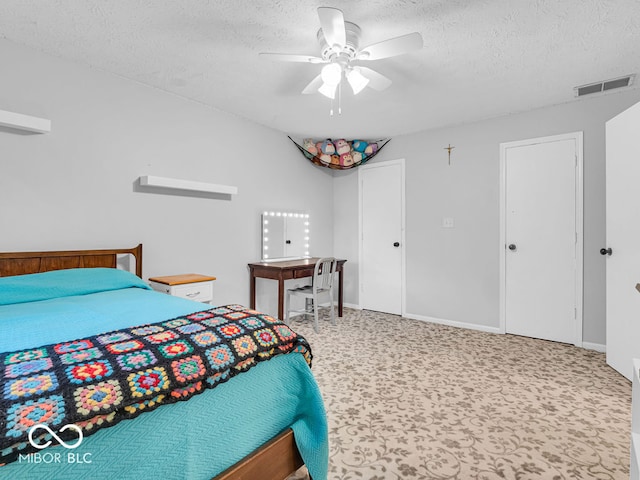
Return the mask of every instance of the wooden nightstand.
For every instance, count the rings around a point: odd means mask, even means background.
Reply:
[[[165,276],[149,278],[150,286],[156,291],[183,298],[205,303],[210,303],[213,299],[213,283],[216,279],[216,277],[193,274],[182,274],[180,275]]]

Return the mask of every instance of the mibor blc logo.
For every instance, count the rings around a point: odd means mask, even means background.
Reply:
[[[47,430],[58,442],[61,445],[68,449],[75,449],[82,443],[83,437],[83,432],[76,424],[68,424],[62,427],[58,432],[62,432],[68,429],[72,429],[78,433],[79,437],[75,444],[70,445],[65,442],[53,431],[45,424],[37,424],[30,428],[28,435],[29,442],[32,446],[38,449],[43,449],[49,446],[53,442],[49,440],[45,443],[41,445],[35,442],[33,438],[34,432],[39,429]]]
[[[55,463],[59,464],[63,462],[70,464],[87,464],[92,463],[91,457],[92,453],[77,454],[69,451],[64,457],[59,451],[53,452],[41,452],[30,453],[25,455],[19,454],[19,462],[48,464]],[[83,440],[83,433],[80,427],[74,424],[67,424],[60,428],[59,433],[69,430],[75,431],[78,435],[78,439],[72,443],[68,443],[63,440],[46,424],[37,424],[29,429],[28,436],[29,443],[38,450],[42,450],[48,447],[52,444],[52,440],[48,440],[44,443],[38,443],[34,436],[38,430],[44,430],[50,434],[57,442],[65,448],[71,450],[79,447]]]

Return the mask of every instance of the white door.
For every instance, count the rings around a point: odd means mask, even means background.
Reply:
[[[501,144],[501,164],[503,176],[502,244],[501,248],[504,282],[504,326],[507,333],[582,345],[581,298],[582,285],[581,262],[581,186],[580,164],[582,137],[580,133]]]
[[[612,255],[606,255],[606,353],[607,363],[626,377],[631,380],[632,376],[632,358],[640,358],[640,294],[635,287],[640,280],[640,104],[636,104],[606,123],[606,247],[612,249]]]
[[[361,219],[360,306],[365,309],[394,314],[402,314],[403,296],[404,204],[404,160],[398,160],[362,166],[359,169],[360,213]]]

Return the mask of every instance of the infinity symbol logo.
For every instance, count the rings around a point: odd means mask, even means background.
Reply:
[[[30,444],[37,449],[43,449],[49,446],[53,442],[49,439],[45,444],[41,445],[35,442],[33,438],[34,432],[38,429],[43,429],[50,433],[58,442],[61,445],[68,449],[75,449],[80,445],[83,439],[83,432],[76,424],[68,424],[62,427],[58,432],[62,432],[68,429],[74,430],[78,433],[79,437],[76,443],[71,445],[66,443],[53,431],[45,424],[35,424],[29,431],[28,436]]]

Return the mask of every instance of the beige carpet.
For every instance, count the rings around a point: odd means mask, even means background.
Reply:
[[[461,480],[592,479],[627,479],[629,475],[629,451],[631,387],[628,381],[605,364],[604,354],[563,344],[509,335],[497,335],[421,322],[378,313],[345,309],[345,316],[333,327],[326,318],[322,319],[320,333],[315,334],[310,323],[299,317],[292,320],[292,326],[310,341],[314,356],[313,370],[321,389],[329,420],[330,458],[330,479],[457,479]]]

